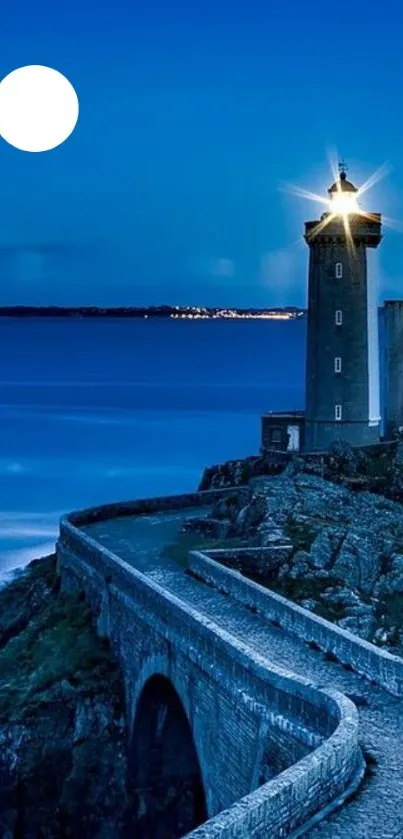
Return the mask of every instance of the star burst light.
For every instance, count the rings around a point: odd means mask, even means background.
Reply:
[[[371,175],[358,189],[347,181],[345,171],[345,164],[339,163],[337,167],[331,160],[331,166],[334,182],[333,187],[328,191],[329,198],[311,191],[292,186],[288,187],[288,191],[300,197],[317,202],[323,205],[325,210],[318,224],[312,231],[312,235],[322,232],[329,224],[337,219],[342,220],[349,249],[354,253],[354,244],[351,229],[351,217],[359,216],[370,221],[374,219],[374,215],[361,207],[360,199],[371,187],[382,179],[391,169],[388,165],[384,164]],[[398,223],[384,217],[383,220],[388,226],[401,227]]]

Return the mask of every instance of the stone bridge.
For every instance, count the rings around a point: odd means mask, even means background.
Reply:
[[[149,814],[148,834],[155,839],[185,836],[194,839],[273,839],[307,833],[316,839],[396,839],[403,836],[403,774],[402,723],[403,662],[248,580],[239,572],[225,567],[211,555],[191,552],[186,569],[161,549],[176,540],[182,520],[206,509],[219,497],[235,492],[228,489],[116,504],[72,514],[62,518],[57,548],[59,572],[64,586],[82,589],[93,608],[99,633],[108,638],[121,665],[126,699],[130,782],[137,793],[140,810]]]

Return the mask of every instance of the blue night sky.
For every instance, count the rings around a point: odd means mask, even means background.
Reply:
[[[0,141],[2,211],[0,225],[0,304],[65,304],[132,305],[163,303],[235,305],[305,305],[307,249],[301,238],[304,219],[320,217],[322,207],[281,190],[285,182],[323,193],[332,181],[327,152],[334,147],[349,163],[349,177],[359,184],[387,160],[393,171],[366,195],[365,207],[403,222],[403,144],[401,35],[403,18],[398,2],[372,8],[368,1],[350,3],[242,1],[139,0],[13,0],[2,9],[0,40],[1,77],[26,64],[46,64],[65,73],[77,90],[81,111],[77,128],[65,144],[48,153],[23,153]],[[372,264],[383,296],[403,296],[403,231],[389,228]]]

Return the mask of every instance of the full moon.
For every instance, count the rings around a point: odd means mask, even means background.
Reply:
[[[79,108],[78,98],[73,86],[64,75],[54,69],[41,65],[30,65],[16,69],[5,77],[0,84],[0,136],[9,144],[20,150],[30,152],[44,152],[55,148],[64,142],[72,133],[78,120]]]

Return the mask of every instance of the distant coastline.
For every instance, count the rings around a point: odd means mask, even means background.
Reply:
[[[275,307],[262,309],[256,308],[239,308],[180,306],[163,306],[127,307],[107,307],[85,306],[76,307],[40,306],[16,306],[0,307],[0,317],[29,318],[45,317],[78,318],[161,318],[186,319],[266,319],[285,320],[298,319],[306,316],[306,310],[296,307]]]

